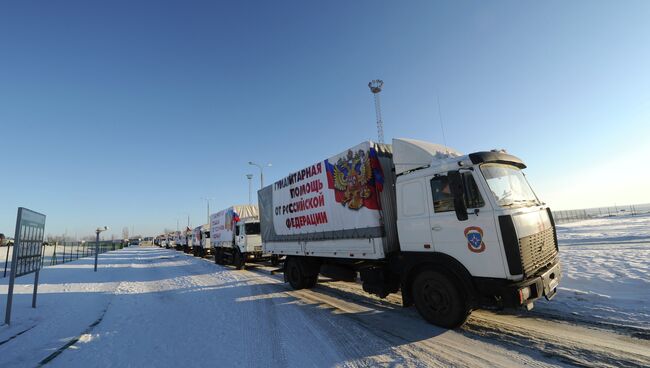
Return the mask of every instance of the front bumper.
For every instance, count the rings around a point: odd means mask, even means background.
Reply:
[[[542,297],[544,297],[549,300],[555,296],[561,277],[561,270],[560,263],[557,261],[550,266],[540,271],[531,277],[517,282],[508,281],[501,279],[495,279],[475,278],[474,282],[477,289],[478,293],[484,297],[481,304],[490,305],[494,305],[500,307],[516,307],[525,306],[530,307],[532,302]]]
[[[561,279],[561,267],[559,261],[552,266],[531,278],[515,284],[509,285],[508,290],[509,288],[510,299],[514,302],[515,306],[529,305],[532,302],[544,296],[547,300],[551,300],[555,295],[557,291],[557,287]]]

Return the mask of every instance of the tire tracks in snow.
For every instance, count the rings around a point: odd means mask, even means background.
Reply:
[[[388,305],[381,306],[374,303],[369,303],[366,297],[356,298],[346,294],[344,299],[339,299],[340,295],[331,287],[321,283],[314,290],[293,290],[277,277],[266,274],[266,278],[274,281],[279,289],[305,303],[329,310],[330,316],[326,313],[307,313],[309,320],[303,324],[309,326],[314,325],[316,330],[324,331],[327,336],[325,343],[334,344],[346,359],[341,365],[348,366],[404,365],[430,367],[467,366],[512,366],[513,362],[518,361],[518,365],[537,366],[548,366],[548,363],[537,363],[542,354],[523,355],[519,354],[509,354],[500,347],[490,350],[490,343],[480,342],[473,344],[466,336],[453,332],[449,335],[446,330],[425,324],[418,316],[413,316],[402,308]],[[254,273],[263,274],[263,270],[253,269]],[[421,328],[424,323],[431,331]],[[413,324],[414,329],[407,328]]]
[[[552,322],[553,326],[549,329],[549,322],[545,320],[528,319],[524,324],[512,323],[510,316],[488,315],[480,313],[475,313],[462,329],[479,337],[517,350],[526,349],[533,349],[538,350],[550,357],[572,365],[588,367],[596,366],[615,367],[650,367],[650,345],[644,341],[621,335],[617,336],[606,332],[579,326]]]
[[[109,310],[112,303],[128,281],[119,281],[109,295],[111,296],[104,309],[102,309],[97,319],[93,322],[80,334],[70,339],[63,345],[46,357],[41,360],[37,365],[38,368],[51,362],[67,350],[71,348],[81,340],[84,336],[91,335],[93,331],[103,320]],[[144,260],[140,257],[135,257],[134,260]],[[132,262],[130,266],[135,265]]]
[[[529,365],[568,364],[578,366],[610,366],[641,367],[650,366],[650,344],[645,340],[622,334],[618,331],[604,330],[570,323],[536,318],[540,315],[525,316],[501,315],[486,311],[475,311],[463,327],[452,332],[483,343],[500,347],[527,355],[534,360],[525,363]],[[403,343],[413,340],[398,333],[387,324],[377,323],[368,324],[365,318],[355,318],[355,313],[346,313],[345,317],[354,319],[358,323],[364,325],[378,336],[396,345],[401,352],[415,356],[419,359],[435,354],[437,359],[448,354],[454,360],[430,361],[426,365],[495,365],[494,361],[484,359],[484,352],[479,349],[468,349],[449,339],[424,339],[415,343]],[[388,311],[392,318],[400,320],[416,320],[420,325],[424,323],[414,311],[402,309],[395,299],[382,300],[363,294],[355,284],[331,283],[322,283],[312,290],[291,291],[289,287],[285,287],[289,293],[314,302],[325,303],[344,312],[349,311],[343,304],[349,301],[375,310]],[[253,272],[260,273],[269,272],[261,269],[254,269]],[[280,282],[277,276],[268,276]],[[546,361],[537,363],[537,359]]]
[[[45,358],[40,361],[37,366],[38,367],[44,366],[53,360],[61,354],[66,350],[76,344],[83,336],[91,334],[93,330],[103,319],[110,305],[110,303],[101,313],[98,319],[91,323],[88,327],[83,333],[78,336],[71,339],[65,344],[56,350],[51,354]]]

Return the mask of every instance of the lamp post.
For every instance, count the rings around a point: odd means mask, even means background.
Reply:
[[[248,178],[249,190],[249,205],[253,204],[252,203],[252,197],[251,193],[252,189],[252,182],[253,174],[246,174],[247,180]]]
[[[273,165],[270,163],[265,164],[267,165],[261,165],[251,161],[248,161],[249,165],[255,166],[259,168],[260,170],[260,184],[261,184],[260,188],[261,190],[264,186],[263,181],[263,171],[264,167],[270,167]]]
[[[107,226],[103,226],[105,227],[99,227],[95,230],[96,232],[96,240],[95,255],[94,272],[97,272],[98,259],[99,247],[99,237],[100,233],[109,229]]]
[[[209,197],[203,197],[202,199],[206,201],[207,205],[207,224],[211,223],[210,222],[210,201],[214,199],[215,198]]]

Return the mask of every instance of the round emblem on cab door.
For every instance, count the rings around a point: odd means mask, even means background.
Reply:
[[[471,252],[477,253],[481,253],[486,249],[486,245],[483,241],[483,230],[479,227],[471,226],[473,227],[467,227],[464,231],[465,236],[468,242],[467,244],[468,248]]]

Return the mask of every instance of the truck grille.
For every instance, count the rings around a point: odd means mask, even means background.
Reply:
[[[532,276],[535,272],[551,263],[557,255],[555,240],[554,228],[550,227],[542,232],[525,237],[519,239],[521,255],[521,259],[523,267],[524,275],[528,276]]]

